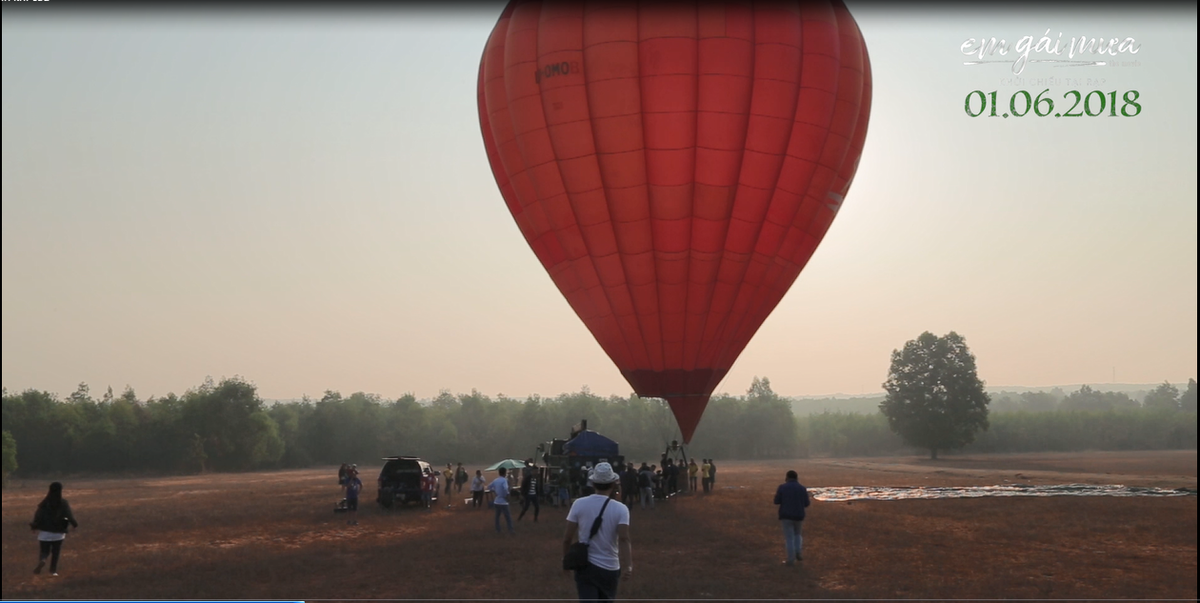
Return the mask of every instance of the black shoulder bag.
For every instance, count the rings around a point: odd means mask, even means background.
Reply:
[[[576,542],[571,545],[563,559],[563,570],[581,570],[586,569],[589,565],[588,557],[589,545],[590,540],[594,538],[601,526],[603,515],[608,503],[612,497],[606,499],[592,525],[589,534],[589,542]]]

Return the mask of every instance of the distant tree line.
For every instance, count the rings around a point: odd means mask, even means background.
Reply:
[[[1159,408],[1169,409],[1176,408],[1188,412],[1197,412],[1196,382],[1193,378],[1181,392],[1175,385],[1165,382],[1152,389],[1128,393],[1124,392],[1104,391],[1085,385],[1078,390],[1068,393],[1059,388],[1054,388],[1048,391],[1033,391],[1017,392],[988,389],[992,399],[988,409],[991,417],[999,413],[1018,412],[1051,412],[1059,410],[1076,410],[1099,411],[1118,409]],[[871,396],[835,397],[792,399],[790,403],[794,413],[799,417],[828,412],[841,412],[871,414],[875,412],[885,397],[881,395]]]
[[[658,399],[600,397],[585,389],[548,399],[536,395],[520,400],[501,395],[494,398],[475,392],[456,395],[444,390],[433,400],[420,401],[410,394],[391,401],[364,392],[345,396],[329,390],[319,399],[267,404],[260,398],[254,385],[238,377],[214,383],[211,379],[184,394],[141,400],[129,386],[118,396],[110,390],[96,400],[85,383],[66,399],[36,389],[3,396],[3,426],[13,442],[12,468],[23,474],[117,471],[193,472],[303,467],[344,462],[370,463],[390,454],[418,455],[436,462],[490,463],[507,457],[533,457],[538,443],[568,436],[573,425],[588,419],[588,427],[618,441],[626,458],[655,462],[679,432],[668,407]],[[761,458],[794,456],[800,451],[795,421],[787,402],[773,393],[767,379],[757,380],[744,397],[717,396],[710,402],[705,420],[693,438],[693,447],[723,458]],[[10,448],[6,434],[6,460]]]
[[[266,404],[253,384],[237,377],[214,382],[210,379],[183,394],[139,399],[131,387],[116,396],[110,389],[97,400],[83,384],[65,400],[45,391],[3,392],[4,472],[27,475],[86,472],[200,472],[302,467],[345,462],[372,463],[389,454],[415,454],[436,462],[490,463],[506,457],[532,457],[538,443],[565,436],[583,418],[591,428],[617,441],[627,459],[656,461],[668,443],[680,435],[668,407],[657,399],[595,395],[586,389],[548,399],[534,395],[523,399],[443,391],[433,400],[419,400],[410,394],[391,401],[372,394],[327,392],[321,398]],[[1048,407],[1037,406],[1044,398],[1019,394],[1028,407],[991,415],[989,428],[963,451],[992,452],[1197,448],[1194,379],[1183,393],[1163,383],[1141,403],[1084,386]],[[767,379],[755,379],[745,396],[714,395],[689,447],[689,454],[720,459],[792,458],[810,456],[863,456],[913,453],[890,429],[882,413],[825,412],[796,417],[792,401],[774,394]]]
[[[1139,399],[1123,392],[1101,391],[1086,385],[1068,394],[1057,388],[1050,391],[1038,391],[1017,393],[1003,392],[993,395],[992,412],[1100,411],[1117,410],[1134,410],[1138,409],[1197,412],[1197,383],[1195,379],[1190,379],[1183,392],[1168,381],[1160,384]]]

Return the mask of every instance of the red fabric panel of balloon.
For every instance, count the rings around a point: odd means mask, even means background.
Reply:
[[[667,399],[688,442],[712,392],[808,262],[847,194],[866,136],[871,90],[868,54],[857,25],[842,2],[685,3],[592,1],[546,2],[513,0],[504,10],[485,47],[479,73],[478,98],[482,131],[488,157],[502,194],[520,230],[562,294],[639,395]]]

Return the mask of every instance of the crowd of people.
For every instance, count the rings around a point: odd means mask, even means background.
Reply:
[[[483,508],[486,494],[492,497],[486,504],[494,509],[494,528],[499,533],[516,534],[510,508],[513,496],[521,501],[520,522],[532,508],[532,522],[539,519],[542,498],[548,497],[554,506],[569,506],[563,541],[563,570],[573,577],[580,600],[615,600],[621,578],[632,576],[633,569],[630,533],[630,507],[636,503],[643,509],[654,509],[656,499],[667,499],[686,492],[695,493],[698,480],[705,495],[714,490],[716,466],[713,460],[678,462],[664,456],[661,467],[643,462],[636,469],[633,464],[585,463],[557,468],[537,467],[530,458],[510,472],[506,467],[497,468],[497,476],[489,484],[478,469],[472,479],[463,464],[447,464],[443,472],[426,468],[421,477],[421,490],[426,509],[433,510],[432,497],[443,486],[445,495],[460,494],[469,481],[472,507]],[[57,576],[62,544],[69,529],[79,527],[59,481],[53,483],[37,508],[29,528],[38,533],[39,553],[34,573],[40,574],[49,559],[50,576]],[[802,560],[802,525],[811,499],[795,471],[786,471],[785,482],[777,488],[774,499],[784,537],[785,564],[790,566]],[[342,464],[337,479],[345,494],[345,510],[350,513],[349,523],[355,525],[358,499],[363,485],[355,464]],[[687,476],[686,489],[681,487],[683,475]]]
[[[664,454],[657,465],[644,462],[637,465],[620,460],[610,465],[618,478],[617,487],[622,503],[648,509],[655,509],[656,503],[682,494],[713,493],[717,464],[711,459],[673,459]],[[500,475],[507,484],[508,497],[522,507],[516,519],[521,520],[528,514],[537,522],[543,502],[555,508],[569,507],[574,500],[594,494],[594,486],[590,479],[595,463],[584,461],[563,464],[557,467],[535,465],[533,458],[527,458],[521,467],[505,467]],[[440,493],[447,507],[454,507],[466,490],[470,497],[464,503],[473,508],[493,507],[497,504],[496,479],[489,481],[478,468],[472,476],[462,462],[446,464],[443,470],[426,469],[420,479],[423,507],[433,511],[435,495]],[[351,513],[350,523],[355,524],[354,515],[362,485],[356,464],[345,463],[339,468],[338,481],[345,495],[340,508]]]

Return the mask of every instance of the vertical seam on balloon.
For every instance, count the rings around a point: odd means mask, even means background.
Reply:
[[[856,124],[855,137],[858,141],[852,143],[851,149],[856,154],[853,166],[844,187],[844,195],[849,193],[864,149],[866,136],[869,129],[869,119],[872,87],[871,80],[869,51],[860,30],[858,30],[859,41],[862,57],[862,88],[860,94],[860,114]],[[857,129],[861,124],[861,132]]]
[[[587,119],[593,140],[593,148],[596,152],[596,161],[598,173],[604,193],[605,204],[614,241],[618,241],[617,232],[617,224],[613,217],[613,210],[609,196],[610,189],[604,175],[604,170],[600,168],[599,150],[596,144],[597,136],[596,125],[592,118],[590,103],[590,84],[585,66],[583,74]],[[651,356],[650,350],[645,337],[645,328],[640,314],[637,310],[638,306],[626,267],[624,254],[620,249],[618,242],[618,254],[625,287],[633,306],[634,322],[641,340],[642,348],[648,360]],[[586,53],[586,46],[584,42],[584,34],[581,30],[580,41],[582,50]],[[630,360],[632,366],[637,367],[637,363],[631,353]],[[584,4],[584,15],[587,15],[587,5]],[[626,347],[631,347],[628,342]]]
[[[546,99],[539,86],[539,106],[542,110],[545,135],[550,142],[550,150],[554,157],[553,163],[560,180],[563,184],[563,190],[566,197],[566,202],[579,232],[580,239],[587,252],[587,257],[592,266],[604,298],[613,321],[616,325],[616,330],[625,349],[626,358],[632,360],[632,355],[629,343],[620,324],[620,320],[615,311],[615,307],[609,289],[604,284],[600,276],[600,271],[582,227],[572,199],[573,195],[568,189],[559,159],[558,152],[551,135],[549,121],[546,109]],[[537,45],[534,54],[540,64],[542,56],[542,50],[540,46],[542,19],[545,13],[539,7]],[[580,46],[582,54],[582,18],[580,24]],[[559,236],[558,230],[554,230],[555,236]],[[602,316],[597,316],[597,319],[602,320]],[[572,260],[572,270],[575,264]],[[587,294],[586,287],[583,293]],[[605,345],[601,344],[602,350]],[[596,342],[600,343],[598,337]]]
[[[505,10],[498,20],[494,30],[484,47],[480,68],[480,93],[484,101],[481,113],[481,125],[486,124],[487,130],[483,134],[485,149],[489,155],[489,165],[493,164],[491,154],[495,152],[495,160],[500,169],[498,173],[494,173],[502,196],[508,206],[508,198],[504,196],[507,188],[521,214],[524,212],[510,175],[504,165],[504,161],[497,140],[492,118],[495,109],[486,100],[487,79],[486,74],[487,58],[493,39],[498,40],[497,44],[503,46],[511,18],[511,7]],[[526,238],[526,230],[521,221],[514,212],[513,217],[519,232]],[[540,255],[530,246],[540,264],[545,265]],[[507,96],[502,97],[506,111],[508,106]],[[503,31],[499,30],[502,23]],[[501,34],[497,39],[497,33]]]
[[[639,121],[641,127],[644,169],[647,175],[646,184],[647,201],[649,212],[650,237],[653,273],[655,286],[655,314],[657,318],[659,333],[659,364],[666,369],[662,314],[661,305],[662,295],[657,285],[659,268],[658,264],[657,249],[654,239],[653,196],[649,176],[650,172],[648,147],[646,143],[646,129],[644,117]],[[636,42],[637,48],[637,81],[639,92],[639,104],[643,117],[645,113],[645,94],[642,88],[642,75],[643,71],[642,60],[641,19],[642,3],[638,1],[635,11]]]
[[[747,118],[742,138],[741,151],[738,161],[738,169],[733,188],[733,198],[736,199],[736,194],[740,184],[740,176],[744,161],[754,100],[755,74],[757,67],[757,30],[755,19],[751,18],[750,23],[752,31],[750,41],[752,46],[750,70],[751,90],[747,108]],[[704,334],[707,330],[711,307],[713,294],[719,281],[720,268],[725,258],[725,253],[729,232],[728,219],[716,264],[717,268],[712,281],[706,292],[705,299],[704,320],[699,331],[698,350],[693,365],[695,369],[706,355],[703,344]],[[734,206],[731,198],[729,214],[729,218],[732,218]],[[754,5],[751,1],[750,14],[754,15]]]
[[[512,110],[512,104],[508,94],[505,64],[510,50],[507,40],[513,25],[515,9],[518,3],[513,3],[507,6],[501,19],[506,21],[500,40],[502,51],[500,52],[498,69],[500,73],[499,79],[503,85],[504,90],[502,96],[504,103],[503,111],[507,114],[508,125],[512,131],[512,138],[508,141],[518,146],[517,153],[521,162],[513,168],[520,168],[510,172],[505,164],[504,155],[501,153],[501,164],[504,168],[511,187],[519,205],[523,199],[517,190],[516,177],[528,174],[530,166],[526,165],[523,157],[520,152],[520,135],[515,123],[515,114]],[[526,239],[539,262],[547,272],[552,282],[560,291],[574,312],[576,309],[571,300],[561,289],[558,281],[552,271],[553,266],[547,264],[547,259],[540,254],[535,242],[547,233],[537,233],[530,221],[530,230],[528,235],[523,228],[521,233]],[[539,199],[534,198],[529,204],[529,208],[535,207],[544,214],[544,210]],[[500,122],[488,116],[491,122]],[[530,234],[535,235],[534,239],[530,240]],[[522,213],[526,213],[526,209],[522,206]],[[500,145],[497,145],[497,151],[500,152]],[[493,31],[493,36],[498,32]]]
[[[838,56],[837,85],[834,97],[835,113],[836,115],[836,106],[839,99],[838,91],[845,85],[845,81],[842,77],[842,73],[845,66],[845,53],[841,52],[841,43],[845,36],[842,28],[848,25],[858,28],[853,22],[847,22],[838,10],[832,6],[838,38]],[[776,288],[776,285],[786,278],[787,271],[784,271],[777,275],[775,279],[769,282],[764,279],[764,282],[758,286],[758,291],[770,291]],[[838,176],[838,172],[845,161],[845,153],[850,152],[854,132],[852,131],[850,136],[847,140],[847,147],[842,156],[839,160],[838,167],[834,172],[834,177],[830,184],[831,188],[835,182]],[[742,323],[748,318],[752,320],[762,311],[768,300],[764,299],[754,307],[753,312],[748,312],[744,317]],[[828,143],[829,138],[833,131],[834,123],[831,116],[829,126],[826,130],[826,138],[825,142],[822,146],[823,150]],[[739,333],[743,325],[739,324],[733,334],[735,342],[745,338],[747,345],[749,340]],[[801,231],[804,234],[808,235],[808,230],[815,221],[817,215],[815,212]],[[853,127],[857,128],[859,112],[856,111],[853,118]],[[817,201],[823,208],[825,205],[823,195]],[[860,35],[856,40],[860,47],[864,46]],[[774,308],[773,306],[762,319],[764,322]],[[862,98],[862,90],[859,91],[859,99],[860,105]],[[792,230],[794,226],[789,224],[788,233]],[[784,258],[784,261],[794,264],[790,259]],[[795,276],[791,277],[793,280],[799,276],[799,271]],[[809,195],[809,191],[805,191],[805,198]],[[781,301],[783,296],[781,295],[776,304]],[[804,265],[799,265],[802,271]],[[862,59],[860,55],[860,66]],[[816,209],[819,213],[820,208]]]
[[[570,308],[578,314],[580,310],[590,308],[595,309],[585,290],[581,289],[580,307],[576,307],[576,303],[562,288],[554,270],[563,263],[548,265],[538,254],[533,242],[526,237],[527,241],[534,250],[535,255],[546,271],[552,282],[562,295]],[[511,110],[512,104],[508,94],[507,79],[507,73],[503,76],[505,80],[505,109],[508,113],[509,124],[513,131],[513,141],[517,146],[517,153],[520,159],[520,170],[509,174],[510,183],[517,175],[526,174],[526,178],[532,179],[528,175],[530,166],[526,164],[524,155],[521,150],[521,134],[515,121],[518,114]],[[547,231],[540,234],[539,239],[549,233],[558,242],[560,249],[563,249],[562,240],[552,224],[548,224]],[[534,199],[530,203],[531,207],[536,206],[545,216],[549,223],[549,218],[542,200],[537,196],[535,191]],[[509,45],[505,42],[500,67],[502,74],[506,71],[504,65],[510,51]],[[569,260],[564,260],[568,265],[562,272],[570,271],[575,273],[577,281],[582,282],[579,272]],[[511,13],[505,32],[506,41],[515,19]],[[537,55],[537,50],[535,47],[533,55],[536,67]],[[586,327],[590,330],[587,321],[583,321]],[[539,19],[541,12],[539,7],[538,12]],[[516,194],[516,188],[514,184],[514,194]]]
[[[506,189],[511,189],[512,185],[499,154],[495,141],[495,134],[492,128],[490,113],[490,106],[486,99],[486,73],[487,55],[491,41],[490,35],[488,41],[484,46],[481,57],[478,77],[477,102],[479,109],[482,137],[488,162],[502,197],[512,216],[519,232],[524,236],[524,231],[516,213],[524,213],[514,192],[510,190],[509,194],[514,198],[514,203],[510,204]],[[514,213],[514,204],[517,211]],[[494,169],[498,166],[499,170]]]
[[[680,343],[680,369],[687,370],[688,312],[690,293],[692,288],[690,280],[692,269],[696,220],[696,199],[698,191],[696,173],[698,167],[697,158],[698,137],[699,133],[700,93],[700,12],[699,3],[695,3],[694,7],[695,13],[695,45],[696,67],[694,76],[695,107],[693,113],[693,137],[692,154],[693,172],[690,209],[688,221],[687,262],[683,284],[684,296],[682,310],[682,337]]]
[[[861,31],[855,21],[851,21],[859,52],[859,71],[861,75],[861,85],[859,93],[859,113],[854,123],[854,129],[849,139],[847,154],[854,156],[854,161],[842,187],[841,197],[834,217],[844,201],[844,197],[848,192],[856,173],[862,150],[865,145],[865,140],[869,119],[871,86],[870,81],[870,66],[869,53]],[[844,2],[838,2],[839,8],[849,14],[849,9],[845,7]],[[841,167],[845,169],[844,159]],[[838,179],[843,175],[839,172]]]
[[[703,351],[705,356],[712,354],[712,363],[715,368],[732,368],[728,366],[723,366],[725,354],[721,341],[728,330],[728,325],[745,282],[746,274],[754,255],[754,250],[771,207],[771,200],[767,199],[767,207],[752,244],[738,285],[733,294],[730,307],[717,326],[716,336],[710,346]],[[774,198],[784,171],[796,119],[796,113],[799,103],[800,96],[803,92],[803,69],[804,65],[803,36],[804,19],[801,13],[797,17],[800,38],[798,50],[800,55],[798,73],[795,81],[796,93],[792,101],[791,118],[788,122],[788,135],[775,179],[775,184],[771,188],[771,198]],[[758,12],[754,11],[752,23],[757,32]],[[722,246],[722,261],[724,261],[726,246]],[[757,59],[757,35],[755,36],[756,46],[755,56]],[[741,178],[739,169],[739,187]]]
[[[862,122],[860,119],[864,88],[860,88],[857,99],[858,105],[856,111],[852,114],[851,129],[847,138],[846,148],[838,162],[838,166],[834,173],[834,177],[830,184],[830,194],[835,194],[832,187],[836,185],[842,170],[845,166],[846,157],[853,152],[855,135]],[[854,28],[855,35],[853,44],[858,45],[858,70],[862,73],[865,62],[865,45],[861,37],[861,33],[857,31],[857,25],[852,21],[847,21],[835,5],[834,11],[835,17],[838,21],[839,41],[848,37],[843,34],[843,28]],[[842,72],[847,66],[845,62],[846,54],[839,52],[839,89],[845,83],[841,76]],[[812,226],[816,220],[822,208],[818,207],[816,212],[809,220],[802,230],[804,234],[809,234]],[[773,289],[786,278],[786,272],[781,272],[767,289]],[[809,258],[805,258],[804,263],[793,262],[790,258],[784,258],[787,262],[796,265],[801,271],[811,257],[811,253]],[[817,199],[822,206],[827,206],[823,199]],[[763,309],[760,303],[760,307],[756,310],[756,314]],[[799,276],[799,271],[795,276],[791,277],[793,280]],[[845,11],[844,3],[840,10]],[[833,216],[836,217],[836,209]]]
[[[736,318],[731,329],[728,323],[724,324],[720,335],[728,337],[728,346],[723,350],[718,351],[717,364],[724,364],[724,360],[730,355],[729,349],[737,348],[737,354],[744,350],[744,346],[748,344],[748,340],[742,345],[740,333],[747,320],[754,316],[762,305],[752,303],[742,315]],[[836,93],[837,89],[835,84],[834,93],[835,105],[831,112],[829,119],[825,128],[825,136],[820,148],[823,150],[828,141],[829,136],[831,129],[833,116],[836,112]],[[751,248],[747,264],[747,269],[754,258],[756,253],[755,249],[767,219],[765,214],[764,219],[760,224],[754,240],[754,244]],[[797,212],[803,204],[806,195],[812,184],[811,177],[805,190],[799,193],[800,199],[797,205]],[[743,280],[734,299],[734,304],[736,307],[737,299],[746,290],[745,274],[743,272]],[[754,292],[761,292],[763,288],[763,284],[753,285],[749,291]],[[839,49],[839,68],[836,73],[837,81],[840,81],[841,72],[840,68],[841,58]],[[765,258],[769,261],[767,266],[764,270],[764,280],[766,276],[766,272],[775,258]],[[798,86],[797,99],[798,106],[799,95],[803,92],[803,86]],[[802,35],[804,22],[803,14],[800,17]],[[836,12],[833,11],[831,6],[830,11],[833,15],[836,23]],[[790,232],[791,226],[790,224],[784,234],[785,239],[787,232]],[[767,212],[769,215],[771,203],[769,201]],[[795,115],[793,115],[793,129],[795,122]],[[778,180],[777,180],[775,189],[778,189]],[[840,39],[840,28],[837,31]],[[800,48],[803,56],[803,46]],[[818,166],[820,157],[818,154]],[[751,298],[755,297],[752,293]],[[800,43],[803,45],[803,39]],[[801,80],[798,84],[802,84]],[[774,192],[772,198],[774,200]]]

